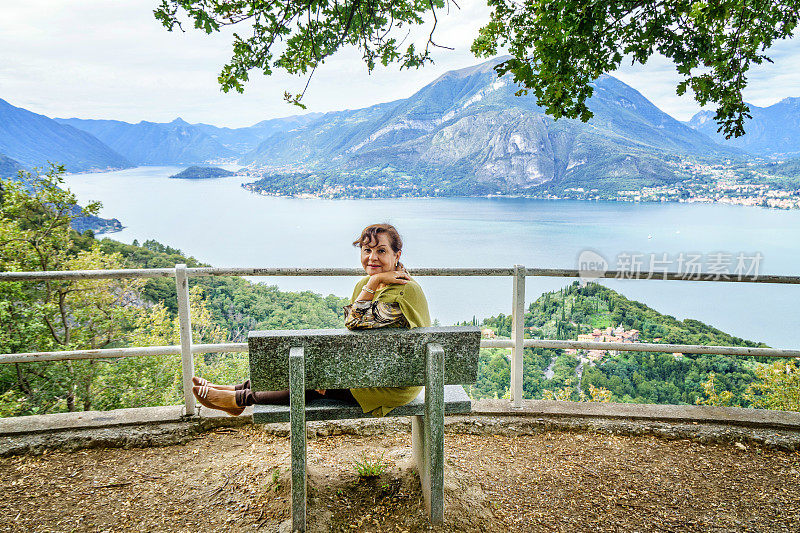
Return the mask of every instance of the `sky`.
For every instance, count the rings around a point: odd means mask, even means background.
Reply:
[[[52,117],[104,118],[134,122],[142,121],[167,122],[179,117],[191,123],[202,122],[218,126],[243,127],[263,120],[297,114],[359,108],[408,97],[449,70],[467,67],[485,61],[470,54],[469,48],[478,30],[490,19],[485,0],[461,0],[459,10],[452,4],[449,12],[439,12],[435,41],[452,49],[436,49],[433,55],[435,63],[418,70],[399,70],[396,66],[378,67],[370,74],[355,49],[340,51],[317,70],[304,97],[306,112],[283,101],[284,91],[299,93],[307,78],[290,76],[279,70],[269,78],[254,70],[243,94],[221,92],[217,80],[220,69],[230,58],[232,30],[210,36],[187,25],[187,32],[169,32],[151,15],[159,0],[3,0],[0,21],[0,97],[15,106]],[[753,67],[745,94],[746,101],[764,107],[791,96],[800,96],[800,37],[777,43],[769,52],[775,63]],[[678,97],[674,90],[680,79],[669,60],[656,56],[644,66],[626,66],[612,73],[675,118],[686,121],[700,109],[691,96]],[[412,32],[410,39],[418,39],[429,32],[429,27]]]

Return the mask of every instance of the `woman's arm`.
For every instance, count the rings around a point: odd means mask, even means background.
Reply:
[[[372,275],[356,298],[356,301],[369,301],[373,300],[375,292],[388,285],[393,284],[405,284],[412,279],[405,269],[402,265],[396,270]]]

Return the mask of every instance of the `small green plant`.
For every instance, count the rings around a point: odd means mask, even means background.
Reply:
[[[278,492],[281,488],[280,477],[280,470],[277,466],[272,472],[272,487],[271,487],[274,492]]]
[[[388,465],[384,460],[384,455],[382,454],[377,458],[368,456],[367,454],[362,452],[360,460],[353,460],[354,467],[360,478],[372,478],[380,476],[386,469]]]

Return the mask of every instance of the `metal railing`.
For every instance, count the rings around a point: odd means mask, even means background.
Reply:
[[[412,268],[413,276],[496,276],[513,277],[511,339],[481,339],[481,348],[511,348],[511,397],[514,408],[522,407],[523,385],[523,351],[524,347],[559,349],[574,349],[659,352],[793,358],[800,358],[800,350],[722,346],[600,342],[542,339],[524,339],[525,283],[527,276],[578,278],[583,277],[600,278],[784,284],[800,284],[800,276],[755,275],[744,277],[731,277],[719,274],[624,271],[590,271],[571,269],[529,269],[520,264],[511,268]],[[0,363],[12,363],[113,358],[180,354],[182,361],[182,378],[186,415],[195,414],[195,399],[191,391],[194,371],[193,353],[248,352],[247,343],[207,344],[194,344],[192,340],[188,285],[190,277],[229,276],[364,276],[363,270],[344,268],[221,268],[209,267],[187,268],[185,264],[178,264],[173,268],[110,270],[12,272],[0,272],[0,282],[20,281],[67,280],[170,277],[175,279],[180,327],[180,345],[6,354],[0,354]]]

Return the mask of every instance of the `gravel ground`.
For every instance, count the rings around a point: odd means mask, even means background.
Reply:
[[[446,524],[439,531],[800,531],[800,454],[740,444],[702,444],[686,440],[663,440],[655,437],[548,431],[520,436],[446,434]],[[265,433],[255,426],[236,429],[220,429],[183,444],[163,447],[123,449],[98,448],[71,452],[51,452],[37,456],[13,456],[0,459],[0,531],[212,531],[222,528],[231,531],[276,531],[289,517],[289,443],[286,437]],[[423,516],[423,503],[410,458],[410,434],[402,432],[393,435],[320,437],[309,440],[310,531],[421,531],[429,529]],[[359,479],[352,462],[366,457],[383,460],[388,466],[382,475],[370,480]]]

